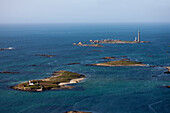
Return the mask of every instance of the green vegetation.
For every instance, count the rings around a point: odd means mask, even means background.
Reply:
[[[125,65],[125,66],[137,64],[143,64],[140,62],[132,61],[128,61],[121,60],[117,61],[111,61],[103,63],[103,64],[114,65]],[[101,64],[102,64],[102,63],[101,62]]]
[[[67,71],[57,71],[53,73],[53,77],[52,75],[51,77],[39,80],[31,80],[31,83],[33,83],[33,85],[29,85],[29,82],[22,83],[12,87],[14,89],[24,90],[29,91],[36,91],[40,89],[44,90],[48,90],[53,88],[53,89],[57,88],[55,89],[62,89],[62,86],[58,85],[59,83],[68,82],[73,79],[82,78],[86,77],[85,76],[80,74]],[[65,86],[67,87],[63,87],[66,88],[72,88],[72,86]]]

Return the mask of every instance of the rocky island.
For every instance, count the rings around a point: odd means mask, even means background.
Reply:
[[[15,49],[13,47],[10,47],[6,48],[0,48],[0,50],[10,50]]]
[[[82,44],[82,42],[77,43],[79,44],[73,43],[73,45],[80,46],[85,46],[98,47],[103,47],[103,45],[97,44]]]
[[[119,60],[117,61],[111,61],[102,63],[92,64],[89,65],[93,66],[148,66],[146,64],[142,64],[142,62],[131,61]]]
[[[47,90],[62,89],[71,89],[75,87],[67,84],[70,84],[77,83],[84,79],[85,77],[86,76],[77,73],[66,71],[60,70],[62,71],[55,71],[51,77],[43,79],[35,80],[30,80],[27,82],[22,83],[15,86],[10,87],[16,90],[29,91],[43,91]]]
[[[106,39],[104,40],[90,40],[90,42],[95,43],[111,43],[116,44],[114,43],[120,44],[122,44],[125,43],[123,44],[128,43],[149,43],[149,41],[125,41],[127,40],[124,41],[120,40]]]
[[[119,44],[128,43],[147,43],[150,41],[141,41],[140,38],[140,33],[138,30],[138,40],[136,36],[135,35],[135,40],[133,41],[128,41],[124,40],[126,41],[118,40],[111,39],[99,40],[90,40],[91,43],[96,43],[94,44],[101,43],[111,43],[115,44],[115,43]]]

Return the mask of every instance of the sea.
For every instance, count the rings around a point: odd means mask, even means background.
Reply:
[[[6,71],[17,72],[21,72],[14,74],[0,74],[0,113],[63,113],[67,111],[88,111],[94,113],[170,113],[170,88],[163,87],[170,84],[170,74],[166,74],[167,69],[160,66],[170,66],[170,24],[162,23],[117,23],[108,24],[110,23],[102,24],[75,24],[0,24],[0,48],[5,48],[12,47],[15,49],[7,50],[0,50],[0,72]],[[85,75],[86,79],[76,84],[72,84],[76,87],[68,90],[52,90],[40,92],[28,92],[11,89],[10,87],[29,80],[46,78],[51,76],[54,71],[58,71],[60,70],[71,71]],[[82,42],[83,43],[89,43],[89,40],[96,40],[111,39],[126,40],[130,41],[134,40],[138,33],[140,29],[140,37],[142,41],[150,41],[150,43],[120,44],[103,44],[104,47],[85,47],[71,45],[74,43]],[[107,67],[89,66],[85,64],[91,64],[109,61],[113,61],[102,58],[107,56],[110,57],[125,58],[147,64],[147,66],[138,66]],[[55,55],[54,57],[50,57],[36,56],[40,54]],[[70,65],[66,65],[69,63],[79,63],[81,64]]]

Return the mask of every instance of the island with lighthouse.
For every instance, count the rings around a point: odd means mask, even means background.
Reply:
[[[77,43],[79,44],[73,43],[73,45],[80,46],[84,46],[99,47],[104,47],[104,46],[100,44],[103,43],[108,44],[106,43],[111,44],[126,44],[131,43],[129,44],[136,43],[148,43],[151,41],[141,41],[140,36],[140,31],[138,31],[138,38],[136,35],[135,38],[133,41],[119,40],[115,39],[117,40],[111,39],[97,40],[92,40],[88,41],[92,44],[84,44],[81,42]]]
[[[141,41],[140,38],[140,31],[138,31],[138,37],[135,36],[135,40],[133,41],[129,41],[123,40],[125,41],[121,40],[115,40],[111,39],[97,40],[90,40],[91,43],[96,43],[94,44],[103,43],[114,43],[112,44],[116,43],[119,44],[123,43],[121,44],[126,43],[149,43],[149,41]]]

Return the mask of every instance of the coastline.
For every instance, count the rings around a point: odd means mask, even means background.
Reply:
[[[111,67],[122,66],[148,66],[145,64],[139,64],[127,65],[111,65],[99,63],[97,64],[92,64],[92,66],[107,66]]]
[[[66,85],[78,83],[85,79],[86,78],[78,78],[76,79],[72,79],[68,82],[62,82],[57,85],[61,85],[60,86]]]
[[[39,92],[48,90],[61,89],[71,89],[75,87],[76,86],[67,85],[70,84],[78,83],[84,79],[85,79],[85,76],[77,73],[66,71],[62,71],[62,70],[60,71],[55,71],[52,76],[44,79],[34,80],[29,80],[28,82],[24,82],[20,84],[13,86],[11,86],[12,89],[26,91],[31,91],[29,92],[35,91]]]
[[[170,71],[170,66],[164,66],[164,68],[165,68],[169,71],[167,71],[163,73],[168,73],[169,75]]]
[[[148,66],[146,64],[142,64],[141,62],[132,61],[126,60],[118,60],[116,61],[110,61],[102,63],[92,64],[88,64],[91,66],[113,66],[111,67],[116,66]]]

